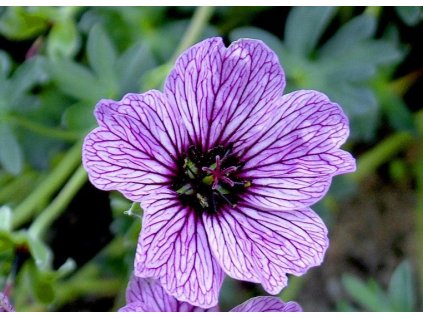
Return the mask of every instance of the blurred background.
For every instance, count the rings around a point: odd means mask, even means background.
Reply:
[[[328,225],[331,244],[322,267],[312,269],[302,277],[290,277],[288,287],[281,293],[282,300],[297,300],[307,311],[421,311],[423,307],[423,93],[423,11],[420,7],[74,7],[1,7],[0,12],[0,291],[11,285],[10,298],[18,311],[115,311],[124,304],[124,293],[132,267],[142,211],[135,209],[128,215],[131,204],[119,194],[99,191],[90,184],[81,165],[81,143],[86,133],[96,126],[93,109],[100,98],[120,99],[126,92],[141,92],[153,88],[159,89],[179,53],[201,39],[212,36],[222,36],[227,44],[241,37],[261,39],[277,53],[287,76],[287,92],[298,89],[315,89],[323,92],[343,107],[351,122],[351,135],[345,147],[358,159],[358,171],[354,174],[336,177],[328,195],[313,207]],[[221,310],[227,310],[251,297],[266,294],[258,285],[226,279],[220,297]]]

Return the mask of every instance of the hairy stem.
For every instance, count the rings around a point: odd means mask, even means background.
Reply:
[[[40,208],[40,206],[46,202],[50,197],[63,183],[81,162],[81,154],[82,142],[78,142],[67,153],[62,160],[44,180],[41,184],[36,187],[33,192],[16,207],[13,211],[13,216],[12,227],[16,228],[20,226],[31,218],[35,210]]]
[[[402,150],[409,146],[414,140],[414,136],[407,132],[397,132],[378,143],[376,146],[364,154],[358,159],[357,166],[358,168],[356,172],[350,176],[358,181],[362,180],[366,177],[371,174],[380,166],[384,163],[388,161],[395,155]]]
[[[36,237],[43,235],[48,228],[53,222],[61,214],[78,191],[84,184],[87,179],[87,175],[83,167],[81,165],[72,176],[57,196],[52,202],[36,219],[29,228],[29,232]]]

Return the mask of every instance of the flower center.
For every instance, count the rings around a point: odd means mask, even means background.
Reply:
[[[217,214],[222,206],[228,205],[235,207],[241,195],[251,184],[249,181],[240,179],[239,175],[242,164],[235,155],[231,154],[232,146],[227,147],[218,146],[205,153],[201,152],[198,148],[190,147],[185,157],[180,160],[179,171],[173,182],[173,188],[179,195],[180,200],[183,205],[192,207],[196,212],[200,214],[204,213]]]

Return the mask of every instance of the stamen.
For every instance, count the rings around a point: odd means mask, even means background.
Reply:
[[[214,191],[214,193],[216,193],[230,205],[234,208],[236,207],[236,204],[234,204],[231,202],[230,202],[228,198],[220,192],[218,191]]]

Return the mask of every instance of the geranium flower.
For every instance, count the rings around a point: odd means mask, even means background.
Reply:
[[[0,292],[0,312],[15,312],[15,311],[14,307],[10,304],[10,302],[8,298],[4,293]]]
[[[321,219],[309,206],[321,199],[328,190],[333,175],[355,171],[355,161],[350,154],[338,148],[345,142],[349,132],[348,121],[341,108],[321,92],[302,90],[281,96],[285,86],[285,77],[276,55],[262,41],[247,39],[236,41],[226,48],[220,38],[211,38],[196,44],[180,56],[165,83],[164,92],[152,90],[142,94],[127,94],[121,101],[101,100],[96,106],[95,115],[99,124],[86,138],[83,147],[83,163],[93,184],[102,190],[117,190],[132,201],[140,202],[144,211],[143,224],[135,259],[135,276],[158,278],[164,289],[179,300],[206,308],[215,306],[225,273],[236,279],[260,283],[269,294],[278,294],[287,283],[286,274],[302,275],[311,267],[321,264],[328,245],[327,230]]]
[[[141,278],[132,276],[127,288],[126,295],[126,300],[127,304],[118,311],[124,312],[214,312],[219,311],[218,305],[207,309],[200,307],[194,306],[186,302],[179,301],[174,297],[167,294],[159,283],[155,279]],[[260,296],[248,300],[242,304],[232,309],[231,312],[298,312],[303,310],[297,303],[292,301],[285,303],[276,297],[268,296]]]

